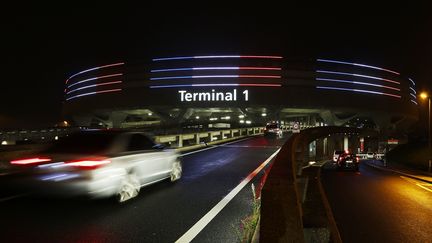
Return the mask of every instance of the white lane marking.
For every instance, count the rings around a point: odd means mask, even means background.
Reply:
[[[203,149],[190,152],[183,154],[179,155],[181,156],[185,156],[196,153],[212,149],[223,146],[224,145],[217,145],[207,148],[205,148]],[[227,143],[223,144],[226,145],[239,142],[249,139],[253,138],[251,137],[247,137],[249,138],[246,138],[234,141]]]
[[[425,183],[422,185],[423,184],[418,183],[418,181],[414,179],[408,178],[404,176],[401,176],[399,177],[407,181],[408,182],[409,182],[418,186],[421,188],[430,192],[432,192],[432,189],[428,188],[424,186],[422,186],[427,184]]]
[[[191,242],[217,215],[217,214],[221,212],[224,207],[248,184],[276,155],[281,150],[279,149],[275,152],[258,167],[251,173],[238,185],[227,195],[217,204],[183,235],[175,243]]]
[[[416,183],[416,185],[430,192],[432,192],[432,190],[423,186],[420,184]]]
[[[4,202],[10,200],[21,197],[28,195],[28,193],[22,193],[24,194],[19,194],[4,198],[2,198],[1,197],[0,202]]]

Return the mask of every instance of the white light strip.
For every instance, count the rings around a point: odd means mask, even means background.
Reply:
[[[81,74],[95,70],[101,69],[104,68],[116,66],[122,65],[125,63],[121,62],[119,63],[110,64],[106,65],[100,66],[93,68],[88,69],[77,73],[71,76],[66,80],[66,85],[70,79]]]
[[[413,100],[409,100],[412,102],[417,105],[419,104],[415,101]]]
[[[411,96],[415,99],[417,99],[417,96],[414,94],[410,93]]]
[[[342,88],[334,87],[320,86],[316,86],[316,88],[321,89],[334,90],[349,91],[353,92],[368,93],[372,94],[383,95],[392,97],[401,98],[401,96],[397,95],[390,94],[381,92],[372,91],[368,90],[354,89]]]
[[[400,84],[400,82],[388,79],[386,79],[378,77],[366,75],[357,74],[353,73],[339,72],[323,70],[316,70],[317,73],[335,74],[338,75],[346,75],[358,77],[368,78],[378,80],[380,80],[397,84]]]
[[[387,69],[382,68],[368,65],[355,63],[340,61],[324,59],[317,59],[318,62],[323,62],[332,63],[343,64],[356,66],[369,68],[379,70],[386,71],[395,74],[400,75],[400,73]]]
[[[408,87],[415,93],[413,94],[417,94],[415,89],[412,88],[412,87]]]
[[[408,78],[412,83],[415,87],[416,85],[416,83],[410,78]]]
[[[375,84],[363,82],[352,81],[348,80],[328,79],[324,78],[316,78],[316,80],[321,81],[335,82],[342,83],[348,83],[360,85],[371,86],[383,88],[399,91],[401,89],[388,86]]]
[[[106,78],[121,76],[124,74],[122,73],[116,73],[118,74],[114,74],[102,76],[92,78],[83,80],[72,84],[67,87],[70,88],[78,84],[94,80]]]
[[[67,94],[68,94],[81,90],[90,88],[99,86],[110,85],[115,84],[122,83],[122,81],[114,81],[112,82],[108,82],[95,84],[82,87],[72,90],[66,93]]]
[[[114,92],[120,91],[123,89],[114,89],[110,90],[107,90],[92,92],[82,94],[70,97],[65,100],[68,101],[75,98],[86,96],[97,94],[103,93]]]

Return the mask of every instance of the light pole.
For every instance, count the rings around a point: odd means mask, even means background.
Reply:
[[[428,171],[431,172],[432,163],[431,154],[431,99],[427,92],[423,92],[420,94],[420,98],[424,99],[428,99]]]

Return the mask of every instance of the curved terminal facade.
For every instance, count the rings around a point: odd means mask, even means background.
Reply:
[[[377,128],[394,130],[403,129],[417,119],[417,106],[415,82],[407,76],[396,71],[368,64],[351,62],[344,60],[323,59],[295,60],[276,55],[209,55],[205,56],[189,56],[159,57],[142,61],[123,61],[86,69],[71,76],[65,82],[64,117],[74,120],[77,125],[84,126],[99,125],[109,127],[142,127],[190,125],[228,124],[232,126],[259,125],[271,120],[277,120],[286,122],[299,121],[312,126],[318,124],[364,126],[371,124]]]

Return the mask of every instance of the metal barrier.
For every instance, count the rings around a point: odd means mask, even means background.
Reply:
[[[239,128],[223,130],[202,132],[194,133],[181,134],[167,135],[160,135],[154,137],[156,143],[167,145],[174,148],[180,148],[188,146],[199,145],[203,143],[208,143],[216,141],[220,141],[229,140],[236,138],[261,134],[263,133],[263,127],[253,127],[249,128]]]

